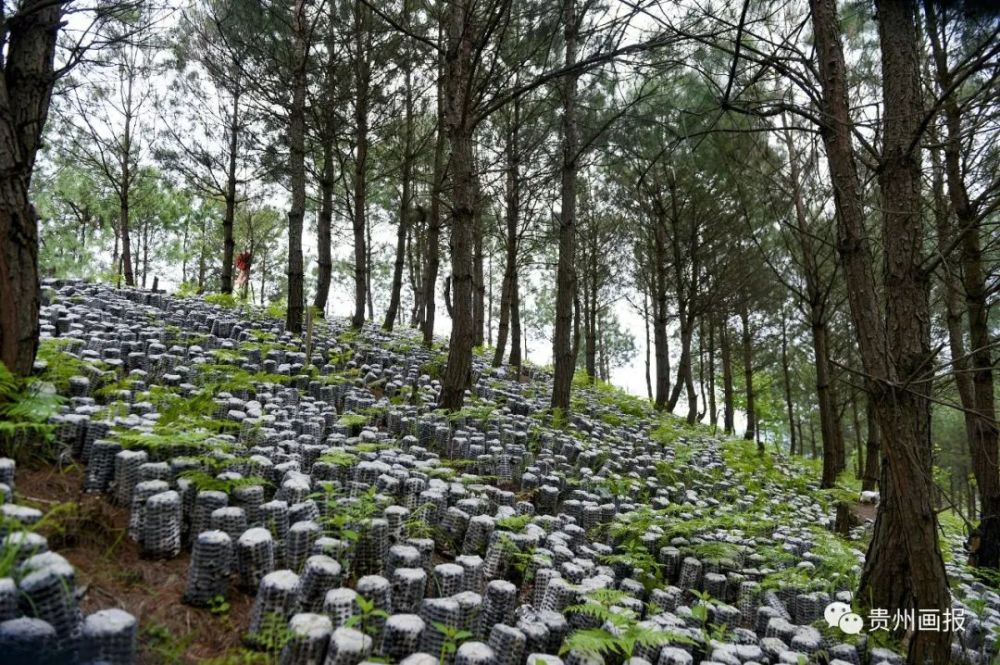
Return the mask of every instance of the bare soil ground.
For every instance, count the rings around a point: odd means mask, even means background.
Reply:
[[[228,607],[215,610],[190,608],[181,602],[191,554],[186,551],[171,561],[158,561],[142,558],[138,545],[127,536],[128,509],[111,505],[104,495],[82,493],[83,474],[77,467],[61,469],[53,465],[34,469],[19,467],[16,480],[19,502],[55,513],[43,529],[51,548],[69,560],[78,569],[78,584],[86,590],[81,602],[85,613],[113,607],[124,609],[138,618],[140,626],[140,665],[161,665],[179,663],[202,663],[216,659],[226,662],[265,662],[241,651],[241,636],[247,625],[253,598],[240,592],[228,593]]]

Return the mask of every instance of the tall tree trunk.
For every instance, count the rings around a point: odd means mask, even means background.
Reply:
[[[781,356],[784,390],[789,426],[789,434],[790,442],[789,444],[790,454],[794,453],[796,443],[795,436],[795,422],[794,407],[792,396],[790,373],[790,368],[788,356],[787,318],[783,309],[782,311],[781,324]]]
[[[821,487],[832,488],[836,483],[837,476],[843,468],[843,443],[839,420],[836,413],[830,367],[828,332],[824,314],[814,309],[812,314],[811,333],[813,344],[816,380],[816,386],[821,436],[823,443],[823,467]]]
[[[699,318],[698,349],[698,387],[701,406],[703,410],[697,414],[697,421],[702,421],[707,414],[708,402],[706,395],[705,364],[705,346],[706,342],[705,325],[704,317]]]
[[[134,286],[135,282],[129,216],[130,218],[129,192],[124,189],[120,196],[119,207],[119,213],[122,242],[122,268],[125,281],[127,286]],[[123,168],[124,178],[129,178],[128,174],[129,168],[127,164]]]
[[[511,114],[510,127],[506,137],[505,155],[506,161],[505,206],[505,226],[506,232],[504,274],[501,290],[500,315],[496,345],[492,365],[497,368],[501,365],[509,332],[510,323],[516,315],[516,300],[515,289],[517,269],[517,252],[520,205],[520,146],[519,141],[520,119],[520,102],[516,98],[511,105]],[[512,340],[511,353],[520,346],[519,337],[517,341]],[[521,356],[518,348],[517,355]]]
[[[331,231],[333,211],[333,200],[335,183],[334,172],[335,127],[336,117],[333,96],[336,74],[336,51],[333,43],[328,43],[327,48],[329,52],[326,77],[327,96],[324,123],[324,133],[322,147],[322,163],[319,181],[320,189],[320,207],[317,217],[317,247],[318,269],[317,286],[313,305],[319,316],[324,316],[328,299],[332,276]]]
[[[501,367],[510,325],[511,304],[512,292],[512,280],[510,276],[505,274],[501,289],[501,296],[497,339],[492,362],[492,367]]]
[[[755,396],[753,384],[753,359],[752,336],[749,319],[749,315],[746,303],[742,301],[740,308],[742,355],[744,373],[746,404],[746,430],[743,438],[750,441],[755,439],[757,427],[755,405]],[[763,448],[759,445],[759,452],[763,452]]]
[[[207,217],[201,216],[199,235],[198,275],[198,294],[203,293],[205,289],[205,285],[207,266],[207,250],[205,240],[207,229]]]
[[[426,222],[426,211],[423,206],[417,204],[414,209],[415,216],[410,225],[407,240],[407,254],[408,276],[413,296],[413,302],[410,319],[410,327],[418,329],[422,327],[423,321],[423,295],[422,264],[425,255],[422,242],[424,226]]]
[[[866,400],[866,461],[862,481],[862,491],[872,491],[877,487],[880,471],[881,447],[880,434],[873,402],[869,396]]]
[[[443,375],[440,406],[449,411],[459,410],[464,402],[464,392],[471,383],[472,350],[474,345],[473,284],[473,257],[475,205],[475,169],[472,140],[473,127],[467,106],[474,65],[472,27],[468,23],[472,15],[468,0],[460,0],[450,4],[447,11],[448,47],[445,51],[445,118],[450,147],[451,197],[451,231],[453,302],[453,318],[447,365]]]
[[[579,294],[579,288],[574,296],[573,307],[573,324],[572,347],[572,354],[575,359],[579,358],[579,352],[581,335],[580,331],[582,312]],[[575,365],[574,372],[575,374]]]
[[[260,292],[260,304],[262,307],[265,305],[266,297],[267,260],[267,255],[265,252],[261,260],[261,269]]]
[[[487,296],[486,309],[486,342],[487,346],[492,346],[493,342],[493,338],[492,334],[493,328],[494,292],[493,250],[493,247],[489,247],[488,254],[487,275],[488,279],[486,295]],[[493,245],[491,240],[490,245]]]
[[[551,405],[566,412],[570,411],[570,395],[576,360],[571,338],[573,331],[573,304],[576,297],[577,281],[575,260],[576,208],[576,190],[578,150],[578,133],[576,111],[578,73],[573,69],[563,77],[561,128],[562,132],[561,199],[558,234],[558,257],[556,283],[555,324],[553,339],[554,372]],[[562,15],[565,50],[565,67],[575,67],[577,54],[578,21],[575,0],[563,0]]]
[[[648,401],[653,401],[653,394],[651,378],[651,343],[649,327],[649,304],[648,306],[649,297],[646,289],[643,287],[643,316],[645,340],[645,377]]]
[[[585,367],[588,378],[592,381],[597,375],[597,346],[599,337],[597,315],[597,295],[595,281],[598,268],[596,255],[591,245],[588,249],[589,276],[585,276],[582,280],[583,286],[583,314],[585,334]]]
[[[510,300],[510,328],[511,350],[508,359],[509,366],[520,368],[522,364],[522,332],[519,281],[519,277],[515,269],[515,271],[512,276]],[[526,350],[523,358],[527,357]],[[526,337],[523,344],[527,344]]]
[[[597,322],[597,338],[598,348],[597,350],[599,357],[598,365],[599,369],[600,380],[607,382],[609,379],[608,360],[606,355],[605,342],[603,334],[603,327],[600,321]]]
[[[133,263],[130,227],[130,202],[132,185],[137,174],[132,172],[132,162],[133,140],[132,132],[134,119],[133,112],[134,108],[133,98],[134,75],[130,69],[126,80],[125,99],[123,103],[124,119],[124,127],[120,145],[121,149],[120,157],[122,166],[121,180],[118,186],[120,224],[122,239],[123,268],[126,285],[131,287],[135,286],[135,272]]]
[[[835,405],[836,401],[835,388],[832,380],[828,328],[828,295],[823,287],[820,267],[816,258],[814,235],[809,229],[809,217],[802,193],[802,182],[799,159],[791,158],[790,163],[790,183],[796,220],[796,236],[801,251],[809,310],[809,321],[814,353],[817,401],[820,418],[820,427],[823,446],[823,466],[821,486],[825,488],[833,487],[838,474],[843,470],[845,462],[843,436]],[[790,130],[784,130],[785,143],[789,156],[796,153]]]
[[[368,285],[368,245],[366,237],[367,225],[366,211],[367,205],[367,174],[370,68],[369,56],[371,43],[368,15],[370,10],[364,3],[358,2],[354,4],[354,50],[355,116],[355,148],[352,221],[353,225],[355,299],[355,307],[351,322],[353,328],[361,328],[364,323]]]
[[[852,414],[852,419],[854,434],[854,444],[857,455],[857,459],[855,471],[855,479],[860,480],[864,478],[864,445],[861,432],[861,426],[857,404],[857,395],[853,393],[850,402]]]
[[[442,23],[440,40],[442,44],[442,52],[437,93],[437,105],[438,111],[436,140],[433,164],[433,174],[431,188],[431,199],[426,238],[426,268],[424,276],[422,329],[424,345],[430,347],[433,341],[436,305],[436,286],[439,268],[440,255],[441,203],[443,192],[446,165],[445,158],[445,149],[448,138],[445,115],[445,86],[446,66],[444,58],[445,27]],[[443,16],[442,21],[448,20]]]
[[[16,171],[19,165],[10,164],[13,154],[5,147],[0,156],[0,165],[4,166],[3,176],[0,180],[0,300],[0,361],[15,374],[25,377],[31,372],[37,348],[39,332],[38,312],[40,305],[40,293],[38,277],[38,222],[35,210],[28,198],[27,176]],[[10,148],[18,139],[6,120],[0,120],[0,141]]]
[[[693,321],[689,319],[687,322],[687,332],[686,339],[682,330],[682,353],[680,366],[684,368],[683,384],[686,390],[686,395],[688,406],[688,411],[686,419],[687,423],[692,425],[696,422],[697,416],[697,395],[694,387],[691,348],[691,343],[693,332]],[[684,349],[685,341],[687,346],[686,355],[686,359]]]
[[[987,285],[983,264],[980,217],[969,197],[962,171],[962,135],[961,110],[953,88],[954,77],[948,66],[948,59],[939,34],[937,10],[933,4],[924,0],[925,12],[939,90],[948,94],[943,107],[945,131],[944,158],[948,194],[961,236],[960,254],[962,283],[968,316],[971,370],[972,404],[965,404],[967,421],[971,405],[971,423],[970,452],[982,509],[982,519],[980,525],[980,547],[976,554],[975,565],[993,568],[1000,567],[1000,480],[998,448],[998,432],[995,416],[992,343],[988,320]]]
[[[715,329],[716,325],[715,314],[709,316],[708,329],[708,408],[710,421],[713,429],[717,426],[718,416],[716,389],[716,362]]]
[[[669,343],[667,331],[668,314],[667,310],[666,267],[666,231],[661,218],[656,224],[654,231],[653,269],[655,296],[653,301],[654,311],[654,337],[656,368],[656,386],[654,406],[657,410],[666,410],[670,385]]]
[[[732,354],[728,322],[723,318],[720,327],[720,348],[723,376],[723,432],[731,436],[734,432],[735,410],[732,361]]]
[[[326,41],[327,55],[324,90],[323,128],[321,133],[322,147],[322,163],[319,181],[320,191],[320,207],[317,217],[317,262],[318,266],[317,285],[313,305],[319,316],[325,316],[332,275],[331,234],[335,180],[334,175],[334,156],[337,119],[335,101],[338,59],[340,55],[331,33]]]
[[[149,259],[149,235],[150,223],[148,220],[140,226],[140,237],[142,252],[141,289],[145,289],[147,284],[147,279]]]
[[[921,102],[914,4],[911,0],[881,0],[877,3],[883,83],[883,153],[878,174],[883,198],[884,284],[893,297],[885,299],[885,321],[879,321],[879,308],[860,197],[860,183],[853,153],[845,67],[835,0],[810,0],[823,96],[823,111],[829,121],[822,131],[834,187],[840,252],[863,365],[882,437],[881,501],[857,596],[865,607],[882,608],[890,612],[919,609],[942,612],[950,606],[950,596],[938,539],[936,515],[932,501],[928,381],[913,381],[922,378],[929,368],[929,278],[923,268],[919,150]],[[951,632],[916,631],[909,642],[908,663],[948,662]]]
[[[117,276],[119,268],[119,252],[120,234],[117,225],[113,225],[114,241],[112,258],[110,266],[110,270]]]
[[[184,215],[181,255],[182,253],[182,275],[181,284],[187,284],[188,260],[189,232],[190,220],[190,215]],[[117,236],[115,240],[114,254],[117,255]]]
[[[333,144],[325,142],[323,148],[322,169],[320,177],[320,207],[317,217],[317,242],[318,270],[317,287],[313,305],[319,316],[324,316],[332,277],[331,234],[333,207],[333,196],[335,183],[333,169]]]
[[[484,254],[483,250],[484,232],[482,215],[483,197],[478,175],[475,180],[475,204],[473,220],[473,320],[474,346],[482,346],[484,341],[485,309]]]
[[[333,144],[324,142],[322,168],[320,179],[320,207],[317,217],[317,242],[318,270],[317,287],[313,305],[319,316],[324,316],[332,277],[331,232],[333,208],[334,179],[333,166]]]
[[[234,228],[237,188],[237,157],[239,146],[241,88],[237,79],[232,96],[232,110],[227,130],[228,136],[228,156],[224,219],[223,224],[223,242],[224,248],[220,292],[226,294],[231,293],[233,288],[233,270],[235,249]]]
[[[0,100],[0,235],[0,360],[14,375],[27,376],[32,369],[38,342],[40,297],[38,263],[38,218],[29,198],[29,188],[36,156],[47,117],[54,79],[53,70],[55,47],[59,31],[62,5],[41,0],[26,0],[6,16],[7,42],[2,65],[6,88]]]
[[[305,142],[305,112],[307,87],[306,70],[309,51],[304,0],[296,0],[294,10],[294,34],[295,66],[292,75],[292,102],[289,112],[289,170],[291,186],[291,204],[288,216],[288,290],[286,320],[286,329],[296,335],[302,332],[304,301],[304,273],[302,239],[306,200]]]

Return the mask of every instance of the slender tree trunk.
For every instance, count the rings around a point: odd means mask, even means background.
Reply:
[[[130,214],[129,197],[128,191],[124,190],[120,197],[119,208],[120,224],[122,240],[122,267],[125,280],[127,286],[135,286],[135,282],[131,242],[129,218]],[[124,165],[123,170],[127,175],[129,169],[128,165]]]
[[[322,163],[319,181],[320,191],[320,207],[317,217],[317,261],[318,265],[317,284],[313,305],[319,316],[325,315],[332,277],[331,233],[335,181],[334,172],[334,157],[337,115],[334,102],[337,82],[337,69],[339,53],[331,32],[326,44],[327,57],[324,88],[323,130],[321,135],[322,141]]]
[[[235,249],[234,228],[237,188],[237,157],[239,146],[241,88],[237,80],[232,96],[232,109],[227,130],[228,136],[228,156],[224,219],[223,224],[223,242],[224,248],[220,292],[226,294],[231,293],[233,288],[233,270]]]
[[[492,367],[499,367],[502,363],[509,330],[511,308],[512,290],[511,277],[505,274],[501,290],[501,296],[497,339],[492,362]]]
[[[205,285],[207,265],[206,247],[205,238],[207,230],[206,225],[206,217],[202,215],[201,219],[199,237],[198,276],[198,294],[203,293],[205,289]],[[124,249],[123,251],[123,260],[124,258]]]
[[[126,80],[125,99],[123,103],[124,115],[124,128],[121,140],[121,152],[120,157],[122,166],[121,179],[118,187],[120,224],[122,239],[123,268],[126,286],[135,287],[135,273],[133,263],[130,227],[130,198],[133,182],[136,176],[132,171],[133,143],[132,128],[133,118],[133,92],[134,76],[130,71]]]
[[[836,414],[830,370],[828,332],[824,314],[813,312],[811,329],[815,362],[816,386],[821,435],[823,443],[824,459],[821,487],[830,488],[835,485],[837,476],[842,469],[841,459],[844,455],[839,448],[843,445],[839,422]]]
[[[291,79],[292,99],[289,115],[288,139],[289,143],[289,170],[291,186],[291,204],[288,216],[289,227],[288,254],[288,290],[286,320],[286,329],[296,335],[302,332],[304,301],[304,271],[302,245],[302,238],[306,199],[305,144],[305,115],[307,84],[306,73],[309,46],[306,33],[305,0],[296,0],[294,10],[294,32],[295,66]]]
[[[410,319],[410,328],[420,328],[423,323],[423,299],[422,262],[425,255],[422,243],[424,225],[426,221],[426,212],[422,205],[417,204],[414,209],[415,216],[410,225],[407,241],[407,253],[408,275],[413,297],[413,302]]]
[[[735,409],[732,362],[732,356],[729,326],[724,317],[720,326],[720,347],[723,376],[723,431],[728,435],[732,435],[734,431]]]
[[[857,454],[857,459],[855,477],[858,481],[864,478],[864,446],[861,433],[861,426],[857,404],[856,394],[854,394],[850,400],[852,413],[852,418],[854,433],[855,447]]]
[[[572,347],[572,354],[575,359],[579,358],[580,339],[581,337],[580,331],[582,311],[578,289],[574,296],[573,307],[573,324]],[[574,366],[574,374],[575,372],[575,364]]]
[[[423,312],[423,342],[429,348],[433,342],[433,334],[435,318],[436,286],[439,268],[440,256],[441,202],[443,191],[446,164],[445,159],[445,149],[448,138],[445,116],[445,64],[442,56],[437,97],[438,120],[431,190],[431,199],[426,238],[426,270],[424,276],[424,289],[422,298]],[[445,29],[442,24],[441,42],[445,42],[443,34]]]
[[[482,214],[483,198],[479,179],[477,174],[475,181],[475,204],[473,222],[473,318],[474,345],[478,347],[484,344],[485,310],[484,253],[483,249],[484,233]]]
[[[655,288],[654,311],[654,337],[656,368],[656,388],[654,405],[657,410],[666,410],[670,384],[669,345],[667,331],[667,300],[665,267],[666,259],[665,236],[666,232],[662,220],[658,220],[654,232],[654,278]]]
[[[331,43],[327,47],[330,52],[327,68],[327,95],[324,126],[325,134],[322,147],[322,164],[319,182],[320,188],[320,207],[317,217],[317,246],[318,268],[317,286],[313,306],[320,316],[324,316],[328,299],[332,275],[331,234],[335,180],[334,174],[335,108],[333,104],[333,87],[335,83],[336,70],[335,49]]]
[[[782,311],[781,324],[781,353],[784,390],[789,426],[789,434],[790,442],[789,444],[790,454],[794,453],[795,445],[795,422],[794,407],[792,397],[788,351],[787,318],[783,309]]]
[[[264,306],[266,301],[266,289],[267,267],[267,256],[266,253],[262,256],[261,263],[260,297],[260,302],[261,306]]]
[[[835,406],[835,389],[832,379],[828,330],[827,294],[821,283],[822,278],[816,256],[813,233],[809,231],[809,218],[801,190],[802,182],[799,161],[793,158],[790,162],[790,182],[796,219],[796,234],[802,257],[809,309],[809,321],[813,345],[816,381],[817,403],[820,415],[820,426],[823,445],[823,468],[821,486],[827,488],[833,487],[839,472],[843,470],[845,463],[843,435]],[[784,135],[785,144],[790,156],[796,153],[790,130],[785,130]]]
[[[692,362],[691,353],[691,339],[693,331],[693,322],[688,320],[687,353],[687,360],[684,381],[688,405],[688,411],[686,420],[688,424],[693,425],[697,419],[697,410],[698,406],[697,395],[694,387]]]
[[[597,341],[598,347],[597,352],[599,356],[599,360],[598,363],[600,379],[606,382],[609,380],[608,374],[609,372],[607,367],[608,361],[605,351],[605,343],[603,333],[603,327],[598,320],[597,327]]]
[[[147,279],[149,259],[149,230],[150,222],[148,220],[140,226],[140,236],[142,251],[141,289],[145,289],[147,284]]]
[[[369,56],[371,41],[368,16],[370,10],[362,2],[354,3],[354,28],[355,144],[353,207],[352,215],[354,248],[355,307],[351,322],[353,329],[361,328],[364,323],[368,285],[368,244],[366,240],[367,222],[366,214],[367,202],[367,174],[370,68]]]
[[[651,340],[649,328],[649,304],[648,306],[649,297],[646,289],[643,287],[643,315],[645,342],[645,377],[648,401],[653,402],[653,394],[651,378]]]
[[[809,420],[809,424],[810,444],[811,451],[810,455],[813,460],[817,457],[817,442],[815,432],[815,424],[812,418],[810,416]]]
[[[709,317],[708,332],[708,402],[709,418],[713,428],[717,427],[718,417],[716,389],[716,361],[715,330],[716,322],[714,313]]]
[[[187,281],[189,234],[190,218],[189,214],[184,216],[182,243],[182,277],[181,284],[186,284],[188,280]],[[114,251],[114,254],[117,255],[117,237],[116,235]]]
[[[114,242],[112,259],[109,270],[113,272],[117,276],[119,268],[119,252],[120,234],[117,225],[113,225],[114,238]]]
[[[704,316],[699,319],[698,348],[698,387],[701,406],[703,410],[697,414],[697,421],[702,421],[707,414],[708,402],[706,395],[705,362],[705,345],[706,341]]]
[[[519,277],[516,271],[512,274],[510,305],[510,326],[511,348],[510,354],[508,360],[509,365],[520,368],[522,364],[522,328],[520,312],[520,302]],[[528,358],[526,349],[527,341],[526,335],[524,339],[525,348],[524,359]]]
[[[366,224],[365,228],[366,242],[366,303],[369,320],[374,320],[374,301],[372,287],[373,261],[372,254],[374,245],[373,245],[371,233],[372,228],[371,221],[371,216],[366,215]]]
[[[597,256],[591,251],[588,252],[590,277],[581,280],[584,285],[583,291],[584,301],[583,313],[585,334],[585,367],[588,378],[592,381],[597,375],[597,347],[599,337],[597,315],[597,297],[594,279],[597,269]]]
[[[995,417],[992,342],[989,326],[986,275],[984,270],[980,217],[969,197],[962,171],[962,133],[961,110],[953,88],[953,74],[949,69],[947,55],[939,35],[938,11],[933,4],[924,0],[925,12],[939,91],[950,91],[943,107],[945,131],[944,159],[948,194],[961,236],[960,254],[962,283],[968,316],[971,370],[972,404],[962,404],[972,410],[971,419],[967,410],[967,425],[971,425],[972,435],[969,440],[973,471],[981,501],[980,545],[976,555],[975,565],[992,568],[1000,567],[1000,474],[998,470],[998,431]]]
[[[510,324],[516,315],[516,296],[514,292],[517,279],[517,252],[520,205],[520,153],[519,138],[520,116],[520,103],[516,99],[512,102],[511,113],[511,124],[506,138],[505,155],[506,159],[505,224],[506,230],[504,276],[501,288],[500,316],[496,346],[492,363],[495,368],[501,366],[509,331]],[[511,353],[519,355],[519,337],[517,341],[512,340]]]
[[[561,197],[558,236],[558,258],[556,284],[555,325],[553,344],[554,373],[551,406],[569,413],[572,380],[576,362],[571,338],[573,326],[573,306],[577,289],[577,278],[575,261],[576,207],[576,190],[578,146],[576,107],[578,73],[572,69],[563,79],[561,128],[562,132]],[[575,0],[563,0],[562,13],[565,50],[565,66],[570,69],[576,65],[578,21]]]
[[[473,256],[475,207],[476,201],[474,162],[472,139],[473,128],[467,107],[470,80],[473,76],[474,60],[471,27],[467,22],[472,15],[467,0],[460,0],[449,5],[447,13],[448,29],[448,47],[445,51],[445,73],[446,95],[445,118],[450,147],[451,195],[452,206],[451,219],[452,279],[454,297],[452,330],[447,363],[442,382],[440,406],[451,412],[462,408],[465,389],[471,385],[472,351],[475,339],[473,305]]]
[[[746,430],[743,437],[747,440],[755,440],[757,428],[755,405],[755,396],[753,384],[753,359],[752,336],[750,328],[749,315],[746,303],[742,302],[740,308],[742,352],[746,400]],[[759,445],[759,451],[763,453],[763,448]]]
[[[487,289],[486,318],[486,344],[491,347],[493,343],[492,333],[493,329],[494,291],[493,281],[494,283],[493,260],[493,247],[489,247],[487,252],[488,258],[487,272],[488,280]],[[490,241],[490,245],[494,244]]]

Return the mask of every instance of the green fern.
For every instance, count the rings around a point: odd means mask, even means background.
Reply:
[[[49,421],[59,410],[65,399],[54,393],[51,386],[35,379],[23,379],[15,376],[0,362],[0,452],[16,459],[23,458],[23,452],[29,449],[33,443],[51,443],[55,432],[55,426]],[[36,452],[43,451],[43,457],[51,452],[44,448],[36,448]]]

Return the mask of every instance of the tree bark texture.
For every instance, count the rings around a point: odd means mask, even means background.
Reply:
[[[472,27],[467,23],[471,15],[467,0],[458,0],[447,7],[447,47],[445,51],[445,119],[450,148],[449,166],[451,175],[451,231],[453,306],[452,327],[447,364],[443,375],[440,406],[450,411],[460,410],[464,401],[464,393],[471,383],[471,359],[475,339],[473,305],[473,255],[476,194],[472,134],[474,129],[466,103],[474,66],[473,58]]]
[[[573,351],[573,305],[576,297],[577,279],[575,260],[577,161],[578,157],[577,96],[577,74],[575,70],[563,76],[561,131],[562,137],[561,187],[560,192],[561,203],[558,232],[558,257],[556,281],[555,326],[553,340],[554,373],[551,406],[568,412],[570,408],[570,395],[576,360]],[[565,50],[565,67],[570,68],[576,65],[578,20],[575,0],[563,0],[562,15]]]
[[[287,331],[297,334],[302,332],[304,301],[304,275],[302,238],[306,199],[305,136],[305,111],[307,86],[306,73],[308,49],[304,0],[296,0],[294,11],[294,32],[295,66],[291,76],[292,102],[289,111],[288,141],[289,145],[289,170],[291,186],[291,204],[288,216],[288,285],[286,323]]]

